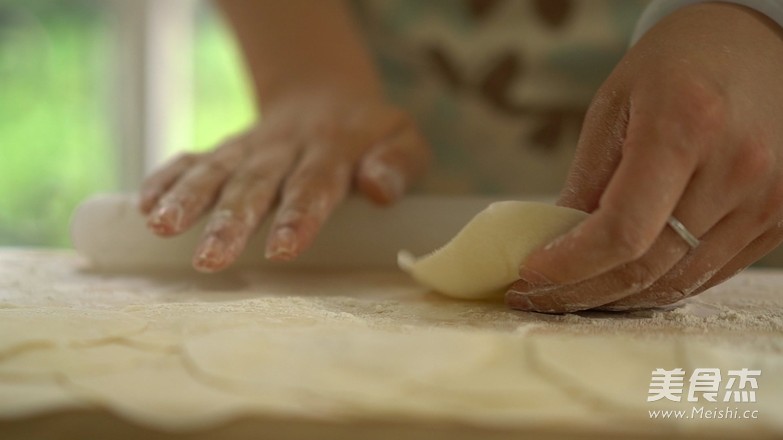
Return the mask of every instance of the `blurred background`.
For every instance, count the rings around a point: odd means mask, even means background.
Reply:
[[[68,225],[71,212],[81,200],[92,193],[135,189],[143,175],[163,160],[180,150],[202,150],[250,123],[255,118],[248,83],[231,36],[216,10],[205,0],[0,0],[0,246],[69,246]]]

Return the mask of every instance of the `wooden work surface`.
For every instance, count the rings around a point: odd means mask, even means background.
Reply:
[[[667,309],[618,314],[593,312],[556,316],[511,311],[499,303],[454,301],[423,290],[397,270],[280,270],[265,272],[244,269],[215,277],[185,272],[97,273],[71,251],[4,249],[0,251],[0,380],[0,438],[349,438],[496,439],[525,434],[538,438],[783,438],[783,272],[751,270],[683,305]],[[647,402],[654,369],[684,370],[682,401]],[[686,400],[690,375],[698,368],[716,368],[722,375],[716,402]],[[723,401],[731,370],[761,370],[753,402]],[[685,409],[688,419],[652,419],[649,410]],[[727,409],[733,418],[705,418],[706,411]]]

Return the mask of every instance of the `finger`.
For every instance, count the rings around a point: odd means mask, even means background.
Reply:
[[[732,212],[728,213],[701,238],[701,243],[671,271],[643,292],[608,305],[604,309],[627,310],[633,308],[646,308],[672,304],[697,292],[720,273],[730,276],[769,252],[763,247],[768,244],[762,239],[760,249],[750,243],[760,240],[758,231],[772,231],[761,236],[771,238],[774,247],[780,218],[783,218],[783,190],[773,184],[765,193],[748,195],[743,191],[736,191],[737,187],[754,188],[771,185],[775,178],[770,179],[769,166],[763,154],[754,158],[753,153],[741,148],[733,158],[711,172],[698,173],[693,184],[702,186],[701,198],[693,197],[684,201],[683,206],[702,206],[706,203],[728,207],[737,205]],[[685,215],[699,215],[701,209],[695,208]],[[738,256],[748,254],[749,262]],[[719,186],[710,183],[715,181]]]
[[[226,183],[203,234],[202,239],[194,255],[193,264],[196,269],[205,272],[216,272],[229,266],[240,256],[251,236],[263,220],[274,201],[279,187],[296,154],[295,148],[284,146],[277,148],[271,146],[258,153],[247,163],[239,168],[235,175]]]
[[[718,240],[709,239],[703,253],[689,257],[664,277],[660,282],[639,294],[620,301],[605,305],[599,309],[614,311],[621,311],[666,306],[699,294],[733,277],[776,248],[783,240],[783,223],[749,243],[742,240],[733,240],[729,243],[722,243]],[[716,233],[715,236],[726,240],[730,235]],[[736,245],[740,242],[744,242],[746,247]],[[732,229],[733,233],[738,229]]]
[[[236,168],[245,154],[240,144],[231,143],[227,144],[204,157],[194,166],[184,173],[170,189],[161,197],[149,216],[147,224],[150,229],[157,234],[165,236],[177,234],[189,228],[214,201],[219,189],[229,176]]]
[[[758,225],[749,226],[742,215],[731,215],[730,211],[740,204],[743,192],[714,187],[714,178],[719,172],[721,167],[712,167],[716,169],[697,172],[682,199],[675,215],[686,225],[690,232],[699,237],[704,236],[700,245],[695,249],[691,249],[687,242],[670,227],[664,229],[651,248],[643,257],[624,264],[601,275],[584,281],[536,291],[535,286],[522,282],[515,284],[506,299],[512,307],[538,311],[563,312],[599,307],[609,310],[620,310],[638,301],[649,302],[661,300],[653,286],[661,286],[668,277],[676,277],[678,271],[682,269],[688,260],[695,257],[704,270],[711,270],[713,274],[719,266],[708,268],[709,264],[722,265],[733,256],[732,247],[736,253],[754,237],[736,232],[758,230]],[[720,248],[720,237],[724,234],[731,234],[735,244],[726,244]],[[713,252],[715,247],[726,253],[724,258],[720,252]],[[713,197],[716,190],[720,191],[721,197]]]
[[[184,153],[179,155],[166,164],[161,167],[143,181],[140,189],[139,204],[139,208],[143,215],[148,215],[159,199],[179,178],[182,174],[193,166],[198,160],[201,155],[193,153]]]
[[[771,252],[783,243],[783,176],[777,174],[772,177],[767,194],[760,204],[761,208],[757,213],[755,219],[758,224],[766,225],[765,232],[748,245],[711,279],[693,294],[697,294],[730,278]]]
[[[431,155],[428,145],[415,126],[411,123],[382,141],[370,149],[361,160],[356,175],[356,184],[359,190],[374,202],[380,204],[389,204],[399,199],[405,192],[410,184],[424,173],[431,159]]]
[[[653,284],[642,292],[602,306],[602,310],[621,311],[662,306],[674,303],[690,295],[711,279],[731,260],[754,239],[754,235],[749,235],[743,232],[749,230],[749,225],[744,221],[743,216],[735,212],[725,218],[702,237],[699,246],[693,250],[679,262],[666,274]]]
[[[698,162],[698,153],[684,136],[677,136],[677,130],[659,130],[657,126],[640,121],[651,121],[650,115],[635,114],[632,110],[630,123],[620,162],[599,202],[599,207],[583,222],[570,232],[530,255],[520,270],[520,277],[535,284],[567,284],[587,279],[639,258],[647,252],[660,234],[693,175]]]
[[[294,172],[287,179],[282,190],[281,203],[271,228],[267,242],[266,255],[269,259],[286,261],[294,259],[310,245],[323,224],[340,201],[344,199],[350,188],[355,168],[365,151],[379,140],[389,138],[391,134],[400,130],[408,121],[403,112],[397,110],[385,111],[381,114],[375,114],[370,110],[363,111],[358,110],[346,115],[341,122],[328,119],[320,120],[305,128],[311,139],[310,145],[304,145],[304,153]]]
[[[762,257],[771,252],[783,242],[783,223],[772,230],[764,234],[752,242],[720,270],[709,280],[690,293],[690,296],[695,296],[733,277],[752,265]]]
[[[693,296],[701,293],[731,278],[756,262],[761,258],[771,252],[783,242],[783,221],[780,221],[763,234],[750,243],[706,282],[693,291],[689,296]]]
[[[602,89],[596,95],[587,111],[572,164],[557,204],[592,213],[598,206],[601,194],[603,193],[620,161],[623,141],[626,136],[626,130],[628,122],[628,111],[627,98]]]
[[[533,285],[523,280],[514,283],[506,294],[506,304],[515,309],[547,313],[566,313],[595,308],[616,301],[644,290],[669,271],[691,249],[673,230],[665,229],[649,251],[641,258],[624,264],[610,271],[593,278],[572,284],[551,286],[542,288]]]
[[[326,146],[307,149],[293,174],[288,177],[283,187],[280,206],[271,227],[267,241],[266,257],[273,260],[286,261],[292,260],[309,247],[322,226],[339,202],[344,199],[350,187],[352,168],[356,158],[349,157],[335,148]]]

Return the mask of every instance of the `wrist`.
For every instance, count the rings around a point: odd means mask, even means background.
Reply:
[[[284,80],[267,83],[266,88],[259,88],[257,94],[257,104],[261,117],[267,120],[280,117],[284,119],[295,118],[293,119],[308,118],[316,115],[329,116],[336,116],[342,113],[359,111],[363,108],[373,108],[386,105],[388,101],[380,86],[358,78],[353,81],[348,78],[339,78],[335,79],[324,77],[314,79],[289,77]]]
[[[319,73],[310,71],[306,74],[292,75],[271,75],[260,80],[255,80],[255,90],[257,105],[266,112],[279,107],[289,107],[291,102],[313,102],[371,100],[384,100],[384,94],[380,81],[375,78],[348,73],[343,75],[333,71]]]
[[[695,5],[708,3],[728,5],[734,5],[743,7],[765,16],[779,27],[783,29],[783,0],[724,0],[720,1],[708,0],[658,0],[650,3],[638,20],[631,39],[630,45],[634,45],[644,35],[659,22],[668,16],[686,7]]]

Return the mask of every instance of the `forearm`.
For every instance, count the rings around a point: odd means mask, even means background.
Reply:
[[[252,78],[258,103],[267,109],[289,96],[299,94],[321,93],[371,95],[381,95],[382,89],[378,76],[350,13],[349,8],[343,0],[253,0],[218,0],[219,5],[230,23],[237,37]]]

